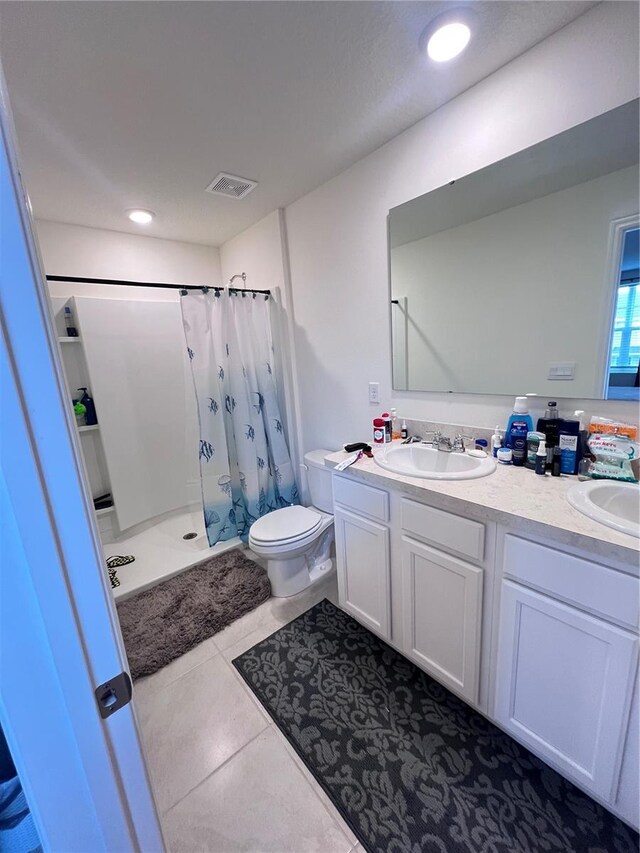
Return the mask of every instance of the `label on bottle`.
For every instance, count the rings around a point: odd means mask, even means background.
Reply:
[[[560,473],[571,474],[576,474],[576,467],[578,443],[578,435],[560,434],[559,439],[559,447],[561,452],[560,457]]]
[[[578,436],[574,435],[561,434],[559,437],[559,446],[561,450],[566,450],[574,452],[577,450],[578,442]]]

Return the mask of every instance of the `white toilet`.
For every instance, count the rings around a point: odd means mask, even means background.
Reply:
[[[254,553],[267,559],[267,570],[273,595],[277,597],[287,597],[297,594],[326,576],[333,568],[330,552],[333,541],[333,507],[331,469],[324,467],[324,457],[332,451],[316,450],[305,454],[304,459],[312,507],[292,506],[276,510],[260,518],[252,524],[249,533],[249,546]]]

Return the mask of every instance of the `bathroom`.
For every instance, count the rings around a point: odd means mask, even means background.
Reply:
[[[227,290],[268,291],[278,403],[300,504],[311,507],[310,483],[344,456],[315,469],[305,454],[340,452],[346,443],[373,442],[372,419],[393,408],[413,436],[490,440],[497,424],[505,431],[515,397],[527,394],[534,427],[552,399],[565,419],[579,411],[584,429],[597,417],[637,426],[637,344],[632,321],[612,329],[616,274],[637,271],[637,247],[622,267],[626,235],[638,228],[637,143],[629,128],[637,127],[638,6],[627,2],[466,3],[471,38],[465,50],[449,62],[433,62],[425,50],[430,25],[458,3],[19,3],[2,5],[2,59],[24,184],[33,208],[33,233],[47,282],[56,338],[67,339],[63,307],[72,306],[82,341],[60,340],[57,356],[74,400],[83,386],[96,398],[98,425],[80,421],[70,440],[84,461],[84,500],[114,492],[89,525],[105,590],[104,620],[135,595],[185,575],[202,560],[238,551],[264,574],[273,553],[239,538],[208,540],[203,515],[197,403],[180,308],[190,300],[232,300]],[[335,520],[328,572],[300,591],[278,590],[277,572],[269,575],[274,594],[154,673],[134,680],[133,700],[103,725],[130,725],[150,780],[151,804],[129,797],[129,812],[143,815],[137,849],[345,851],[395,849],[485,849],[467,823],[458,847],[436,816],[452,820],[446,785],[415,797],[438,824],[431,833],[358,816],[347,792],[333,789],[234,661],[248,661],[258,644],[320,606],[346,613],[374,637],[550,766],[601,822],[601,849],[632,849],[637,788],[637,622],[615,608],[636,597],[638,539],[577,511],[557,495],[579,480],[499,465],[488,477],[451,483],[427,480],[403,493],[394,484],[404,476],[362,458],[333,479],[333,499],[316,509]],[[566,220],[562,287],[534,267],[524,239],[500,258],[517,279],[484,292],[469,286],[461,300],[443,282],[407,295],[396,274],[394,221],[432,194],[461,191],[483,177],[525,208],[525,171],[539,151],[553,151],[556,172],[582,175],[554,191],[622,173],[623,200],[607,217],[600,258],[587,261],[600,274],[598,298],[585,298],[571,274],[571,253],[592,251],[596,241]],[[553,748],[505,717],[509,690],[497,676],[514,664],[500,637],[499,607],[523,608],[518,592],[557,601],[616,643],[617,681],[596,694],[611,711],[597,718],[594,695],[580,695],[590,710],[579,738]],[[408,570],[395,573],[408,539],[419,542],[406,565],[459,568],[462,587],[439,573],[440,615],[454,621],[461,593],[469,631],[440,646],[423,625],[406,651]],[[589,565],[593,596],[611,599],[612,612],[513,573],[501,581],[496,568],[507,553],[519,557],[522,541]],[[38,806],[36,769],[23,754],[13,755],[21,777],[28,778],[42,836],[65,831]],[[119,335],[117,325],[136,315],[136,333],[171,326],[134,377],[143,336]],[[219,197],[206,190],[222,172],[257,183],[244,198]],[[162,483],[132,472],[150,429]],[[427,341],[400,317],[401,300],[426,303]],[[447,362],[429,361],[436,307],[448,314],[442,344]],[[575,715],[575,704],[564,694],[547,702],[557,732]],[[570,814],[557,849],[585,849]],[[135,556],[115,570],[120,585],[110,591],[103,558]],[[495,849],[528,849],[505,822]],[[348,577],[344,569],[357,551],[361,564],[381,569]],[[539,702],[526,723],[551,737]],[[450,675],[458,639],[464,654],[464,678]],[[447,227],[496,218],[507,203]],[[557,374],[537,386],[532,367],[542,362]],[[138,429],[139,453],[127,463],[127,434]],[[465,268],[486,288],[477,251]],[[17,749],[19,726],[1,718],[11,746]],[[168,373],[175,405],[163,414],[157,394],[169,392]],[[147,224],[126,218],[134,207],[153,212]],[[602,374],[589,385],[583,370],[590,357]],[[626,595],[602,591],[609,571]],[[513,347],[532,348],[539,337],[545,348],[517,358]],[[599,172],[579,172],[592,151]],[[95,849],[76,840],[52,849]],[[491,177],[510,163],[512,171],[504,183]],[[526,502],[547,504],[544,522]],[[519,536],[509,535],[509,516],[517,516]],[[428,661],[418,646],[436,642]],[[427,523],[441,531],[423,542]],[[316,749],[337,749],[331,736]],[[424,515],[417,503],[443,515]]]

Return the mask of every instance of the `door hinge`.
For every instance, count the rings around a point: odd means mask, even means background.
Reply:
[[[112,679],[98,686],[94,691],[100,714],[103,719],[110,717],[113,713],[130,702],[132,695],[132,684],[128,672],[122,672]]]

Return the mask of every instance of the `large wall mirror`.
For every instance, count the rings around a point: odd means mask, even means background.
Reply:
[[[477,172],[392,209],[389,214],[389,251],[394,389],[403,390],[550,396],[639,400],[638,371],[640,348],[638,104],[636,100]]]

